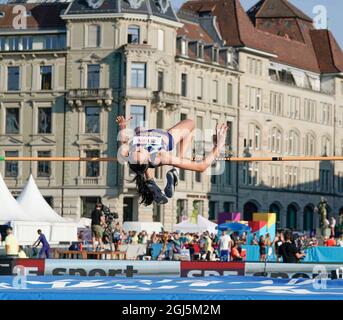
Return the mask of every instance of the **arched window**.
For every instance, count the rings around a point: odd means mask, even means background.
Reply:
[[[281,130],[275,127],[271,129],[271,152],[277,153],[281,153],[282,151],[282,135]]]
[[[296,209],[295,205],[292,204],[287,207],[287,212],[286,227],[290,229],[296,229],[297,223],[297,207]]]
[[[315,150],[316,140],[314,136],[312,134],[308,133],[305,137],[304,150],[305,156],[314,156],[315,154]]]
[[[276,221],[279,226],[280,224],[280,210],[281,212],[280,206],[276,203],[274,203],[270,205],[269,210],[270,213],[275,213],[276,215]]]
[[[250,124],[249,125],[249,143],[248,145],[249,149],[258,150],[260,150],[261,146],[261,131],[260,127],[253,123],[252,123]]]
[[[288,142],[288,154],[291,155],[298,155],[299,153],[299,136],[297,132],[295,130],[291,130],[289,133]]]
[[[253,213],[254,213],[258,212],[258,208],[256,204],[250,201],[246,203],[245,204],[243,209],[244,221],[252,221],[253,219]]]
[[[130,44],[139,44],[140,42],[140,27],[135,25],[130,25],[128,28],[128,41],[126,41]]]
[[[312,231],[314,227],[313,218],[314,218],[313,214],[314,210],[314,206],[310,204],[311,205],[307,205],[304,209],[303,224],[303,230],[308,231]]]
[[[330,138],[327,136],[323,136],[322,138],[321,155],[324,156],[329,156],[331,152],[331,147]]]

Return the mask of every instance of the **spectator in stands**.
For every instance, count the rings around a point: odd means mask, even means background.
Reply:
[[[268,247],[272,246],[272,241],[269,233],[266,233],[265,241],[265,245]]]
[[[195,261],[200,259],[201,251],[199,243],[197,239],[195,238],[190,245],[189,249],[190,249],[191,260],[195,260]]]
[[[343,247],[343,235],[342,233],[337,241],[337,246],[339,247]]]
[[[302,258],[306,255],[305,254],[298,251],[296,246],[292,240],[292,236],[290,232],[286,232],[285,237],[285,241],[280,247],[280,253],[283,259],[284,264],[285,263],[295,263],[299,262],[301,258]]]
[[[234,242],[234,244],[231,250],[231,259],[233,262],[242,261],[243,259],[241,255],[240,254],[239,250],[239,246],[237,242]]]
[[[251,245],[258,245],[259,244],[256,233],[253,234],[253,239],[251,241]]]
[[[310,239],[309,239],[308,243],[308,247],[313,247],[318,246],[318,241],[316,237],[314,236]]]
[[[104,214],[102,210],[102,203],[98,202],[95,207],[91,215],[91,225],[92,233],[93,247],[93,251],[96,251],[97,247],[97,242],[100,246],[100,250],[103,251],[104,249],[104,245],[102,240],[104,233],[105,218]]]
[[[219,241],[219,251],[220,261],[229,261],[230,259],[230,253],[232,244],[230,243],[232,242],[231,238],[226,231],[223,231]]]
[[[259,241],[259,246],[260,260],[261,262],[265,262],[266,260],[266,244],[265,239],[263,235],[261,235]]]
[[[10,226],[6,229],[6,233],[7,235],[5,239],[5,245],[6,255],[11,256],[18,255],[19,250],[19,246],[17,241],[13,234],[13,230]]]
[[[241,243],[244,245],[246,245],[247,241],[247,233],[245,232],[243,232],[241,236]]]
[[[138,235],[136,231],[133,231],[131,235],[131,239],[130,243],[133,245],[137,245],[139,242],[139,240]]]
[[[325,246],[331,247],[336,246],[336,242],[334,236],[330,236],[330,238],[326,237],[325,236],[324,245]]]
[[[19,246],[18,258],[23,259],[24,259],[28,258],[24,250],[23,246]]]
[[[213,247],[213,243],[211,237],[210,237],[208,232],[205,232],[204,237],[204,246],[205,250],[206,258],[207,261],[211,261],[212,255],[214,250]]]
[[[281,233],[277,233],[276,237],[275,238],[273,244],[274,242],[274,248],[277,262],[279,262],[281,261],[281,257],[280,248],[283,243],[283,239],[282,238]]]
[[[33,244],[33,248],[37,248],[41,243],[42,245],[42,247],[39,252],[39,258],[43,258],[44,256],[47,260],[49,258],[50,246],[45,236],[42,232],[43,231],[39,229],[37,232],[39,236],[35,243]]]
[[[145,245],[147,244],[148,240],[148,236],[146,231],[142,231],[139,236],[139,243]]]
[[[122,239],[122,230],[120,226],[119,222],[117,222],[114,228],[112,233],[113,241],[112,241],[114,248],[110,248],[113,249],[111,250],[118,251],[119,246],[120,242]]]

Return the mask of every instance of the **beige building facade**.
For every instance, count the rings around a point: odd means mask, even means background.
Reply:
[[[256,11],[245,13],[237,0],[201,1],[186,2],[177,15],[168,1],[106,1],[95,10],[85,2],[21,4],[26,11],[52,15],[48,25],[41,25],[34,15],[27,14],[27,29],[13,29],[13,4],[0,6],[0,57],[0,156],[27,156],[116,157],[118,146],[115,116],[122,114],[133,116],[132,129],[137,125],[167,129],[184,119],[194,119],[197,128],[191,156],[202,156],[211,149],[215,124],[225,121],[230,127],[224,156],[296,156],[343,155],[343,80],[340,68],[341,49],[332,59],[337,71],[322,59],[328,54],[327,48],[317,44],[327,36],[311,29],[309,19],[297,13],[292,19],[286,18],[290,35],[268,33],[263,28],[271,28],[276,17],[270,18],[269,25],[261,23],[266,6]],[[196,212],[215,221],[220,212],[240,211],[245,219],[251,219],[251,212],[277,212],[280,227],[311,230],[319,226],[315,208],[323,195],[328,200],[330,215],[337,215],[343,206],[343,164],[335,162],[218,163],[203,174],[181,170],[175,197],[163,206],[141,207],[128,167],[117,162],[68,162],[64,163],[39,161],[30,163],[0,163],[0,171],[13,193],[19,193],[29,175],[33,174],[41,191],[56,211],[66,217],[88,216],[99,198],[114,211],[118,212],[121,221],[161,221],[168,230],[176,223]],[[158,184],[164,189],[166,168],[158,168],[155,174]],[[310,57],[304,62],[291,59],[302,51]],[[305,26],[302,32],[293,28],[293,20]],[[225,20],[220,11],[221,5],[227,10]],[[336,46],[330,35],[328,45]],[[273,12],[283,22],[282,14]],[[263,46],[267,39],[273,44]],[[284,56],[285,47],[290,51]],[[237,20],[236,25],[227,23]]]

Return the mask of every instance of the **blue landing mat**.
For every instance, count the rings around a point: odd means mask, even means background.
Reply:
[[[75,299],[82,300],[211,300],[332,300],[343,300],[343,280],[284,279],[274,279],[255,277],[246,277],[234,276],[199,278],[143,277],[126,278],[122,277],[73,277],[33,276],[22,279],[9,276],[0,276],[0,300],[71,300]]]

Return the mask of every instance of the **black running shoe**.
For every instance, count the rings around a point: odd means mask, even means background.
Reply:
[[[165,188],[164,190],[165,194],[168,198],[172,198],[174,195],[175,191],[175,187],[177,186],[179,179],[178,171],[174,168],[170,170],[169,170],[166,175],[167,179],[167,183]]]
[[[167,197],[163,194],[161,190],[158,186],[154,180],[150,180],[147,182],[147,186],[149,189],[153,194],[154,200],[157,204],[166,204],[168,201]]]

